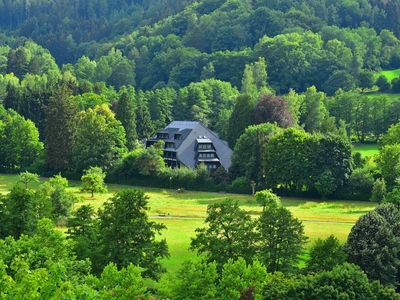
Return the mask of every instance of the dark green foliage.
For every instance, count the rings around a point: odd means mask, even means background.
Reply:
[[[266,173],[266,181],[272,187],[282,185],[288,189],[300,191],[305,187],[310,190],[316,189],[322,196],[327,196],[331,194],[344,184],[350,175],[352,170],[351,147],[349,143],[341,137],[332,135],[323,136],[321,135],[309,135],[303,131],[292,129],[288,129],[271,138],[269,142],[267,150],[264,156],[264,161]]]
[[[304,228],[301,221],[293,217],[290,211],[279,204],[276,200],[272,199],[274,201],[262,201],[263,210],[256,224],[257,234],[257,253],[261,262],[263,262],[269,272],[288,271],[294,268],[305,243],[308,239],[304,234]],[[256,194],[256,197],[261,197],[262,194]]]
[[[136,126],[137,134],[139,139],[145,139],[151,137],[151,136],[154,132],[153,123],[152,125],[150,114],[148,107],[143,98],[142,98],[140,94],[137,102],[136,105]]]
[[[362,70],[359,75],[359,86],[362,88],[372,88],[375,82],[374,81],[374,75],[372,71],[366,70]]]
[[[117,193],[104,204],[104,208],[99,210],[98,216],[99,218],[98,226],[100,235],[101,253],[101,259],[98,263],[104,266],[111,260],[119,267],[127,267],[132,263],[145,269],[144,275],[154,278],[158,278],[163,269],[159,260],[164,257],[168,256],[168,249],[165,239],[160,240],[156,237],[166,226],[148,220],[147,209],[148,198],[143,192],[136,190],[126,190]]]
[[[128,150],[132,150],[135,147],[137,139],[136,124],[136,116],[134,104],[132,97],[134,94],[134,90],[130,91],[126,88],[121,91],[119,99],[116,110],[116,119],[120,121],[125,130],[127,145]]]
[[[380,280],[381,283],[392,287],[397,287],[399,283],[400,250],[399,227],[400,214],[398,208],[390,204],[380,206],[373,211],[360,218],[352,229],[350,233],[346,247],[346,251],[348,255],[349,262],[359,265],[363,271],[367,274],[370,279]]]
[[[255,253],[255,244],[254,223],[246,212],[240,209],[238,203],[228,200],[222,203],[210,205],[207,209],[207,217],[205,221],[207,228],[196,229],[196,237],[191,240],[191,249],[196,250],[201,254],[206,254],[207,262],[215,262],[219,271],[221,271],[223,265],[230,259],[236,260],[240,257],[244,258],[246,262],[251,262]]]
[[[249,96],[245,95],[243,96],[239,96],[236,101],[232,114],[229,120],[228,133],[228,141],[232,148],[235,145],[237,140],[240,136],[245,130],[246,128],[254,123],[253,118],[254,104],[252,100]]]
[[[270,275],[265,285],[264,294],[266,300],[295,300],[324,299],[353,299],[357,300],[368,299],[399,299],[399,295],[393,290],[385,287],[376,281],[370,282],[365,274],[356,266],[347,263],[342,265],[336,266],[333,270],[326,272],[322,272],[315,275],[301,276],[293,278],[283,278],[282,274],[278,273]]]
[[[260,184],[263,184],[265,179],[265,169],[262,160],[265,154],[269,139],[280,131],[276,125],[270,124],[261,124],[259,125],[249,126],[236,142],[232,157],[232,165],[229,171],[236,177],[243,176]]]
[[[391,82],[392,91],[395,93],[400,93],[400,78],[394,78]]]
[[[380,91],[385,92],[389,91],[391,88],[391,84],[385,76],[381,75],[382,76],[379,76],[375,83],[378,87]]]
[[[71,91],[68,87],[64,85],[51,97],[45,111],[46,113],[46,161],[49,168],[55,171],[66,171],[69,167],[72,157],[72,138],[74,131],[74,119],[77,113],[78,109],[77,105],[71,97]]]
[[[336,266],[342,264],[346,261],[346,254],[344,251],[343,246],[335,236],[332,235],[327,238],[323,240],[321,239],[317,239],[312,246],[309,253],[309,258],[307,262],[307,271],[315,273],[325,271],[330,271]]]

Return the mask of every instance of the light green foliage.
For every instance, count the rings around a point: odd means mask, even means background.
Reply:
[[[31,184],[39,183],[39,175],[31,173],[26,171],[27,172],[20,173],[19,178],[19,182],[23,184],[26,190],[29,186]]]
[[[396,180],[400,175],[400,144],[396,144],[394,145],[388,145],[382,148],[377,159],[378,167],[381,172],[382,176],[386,183],[389,191],[394,187]]]
[[[386,184],[384,179],[378,179],[374,182],[371,196],[370,201],[378,203],[380,203],[384,200],[387,193]]]
[[[316,132],[320,130],[324,119],[328,117],[328,113],[325,104],[326,95],[322,92],[318,92],[314,86],[309,88],[304,94],[304,99],[303,104],[301,108],[301,116],[300,121],[304,126],[305,130],[309,132]]]
[[[279,197],[270,190],[266,190],[255,193],[255,196],[257,203],[265,209],[271,207],[277,207],[281,206],[281,202]]]
[[[110,104],[110,100],[106,98],[106,96],[102,94],[100,95],[95,93],[89,92],[88,93],[84,93],[80,95],[74,96],[72,97],[73,101],[77,104],[80,110],[85,110],[89,108],[94,108],[97,106],[105,104],[108,105]]]
[[[210,205],[207,209],[207,217],[205,221],[207,228],[200,228],[196,229],[196,237],[191,240],[191,249],[196,250],[201,254],[205,254],[208,262],[215,262],[220,272],[223,265],[231,259],[235,260],[240,257],[244,258],[246,262],[251,262],[255,253],[255,247],[254,243],[255,239],[254,228],[254,224],[249,215],[244,211],[240,209],[237,202],[227,200],[222,203]]]
[[[384,134],[380,142],[382,146],[388,145],[399,144],[400,144],[400,123],[396,124],[395,124],[390,127],[385,135]]]
[[[385,203],[389,203],[394,205],[395,206],[399,209],[400,207],[400,188],[396,187],[391,192],[387,193],[385,197],[383,202]]]
[[[265,192],[259,195],[264,206],[261,215],[257,221],[256,225],[258,245],[257,246],[257,254],[260,260],[266,267],[268,272],[287,271],[295,267],[295,262],[298,261],[299,256],[307,239],[304,233],[304,227],[301,221],[293,217],[289,210],[281,206],[277,206],[278,199],[269,192]]]
[[[98,291],[98,299],[138,299],[142,298],[146,291],[144,281],[141,275],[143,271],[142,269],[130,264],[125,268],[118,269],[116,265],[110,262],[104,269],[96,283],[96,288]]]
[[[222,272],[220,281],[218,283],[218,299],[239,299],[247,295],[251,295],[252,299],[259,300],[263,299],[262,294],[266,279],[267,271],[263,265],[256,261],[250,265],[246,265],[246,261],[240,258],[236,261],[230,259],[224,266]]]
[[[105,104],[79,113],[76,120],[75,131],[73,135],[73,150],[72,148],[73,158],[72,167],[74,172],[78,174],[84,170],[92,166],[98,166],[108,170],[114,163],[126,153],[126,139],[124,129],[120,121],[116,120],[114,114]]]
[[[6,169],[15,170],[25,170],[41,157],[44,148],[43,144],[39,139],[39,133],[33,122],[24,118],[15,112],[13,111],[9,111],[3,118],[0,118],[0,166]]]
[[[317,239],[312,246],[309,253],[309,258],[307,262],[307,271],[315,273],[323,271],[328,271],[332,270],[336,266],[342,264],[346,261],[346,255],[344,251],[343,246],[339,241],[334,235],[330,235],[327,239]]]
[[[100,193],[108,191],[104,183],[104,178],[105,180],[106,175],[102,169],[98,167],[92,167],[87,170],[86,170],[84,174],[81,178],[82,183],[82,187],[81,191],[83,192],[86,191],[91,193],[93,199],[95,191]]]
[[[189,300],[194,299],[204,300],[215,299],[217,295],[216,281],[218,276],[216,263],[192,262],[189,261],[184,263],[177,275],[173,285],[173,298]]]

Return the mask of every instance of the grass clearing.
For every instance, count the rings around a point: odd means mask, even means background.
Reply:
[[[390,81],[395,78],[399,77],[400,75],[400,69],[395,69],[393,70],[384,70],[375,74],[375,79],[379,78],[378,77],[383,75],[384,76]]]
[[[248,195],[188,191],[180,194],[173,190],[138,187],[149,195],[149,214],[155,221],[165,224],[168,228],[163,232],[163,236],[167,241],[171,256],[163,261],[164,266],[172,273],[176,272],[182,262],[188,259],[196,259],[195,253],[189,251],[190,239],[194,236],[196,228],[203,226],[207,205],[229,199],[237,200],[242,208],[246,210],[254,217],[260,214],[261,210],[252,196]],[[344,243],[354,223],[363,215],[374,208],[375,204],[368,202],[344,201],[318,201],[314,199],[282,198],[282,204],[290,210],[294,216],[303,221],[305,232],[309,239],[309,244],[318,238],[326,238],[332,233]],[[89,193],[79,193],[80,182],[70,182],[69,189],[77,195],[81,201],[75,204],[75,209],[85,204],[89,204],[96,208],[100,208],[106,200],[119,190],[127,188],[136,188],[131,186],[115,185],[108,185],[109,192],[102,194],[96,194],[92,199]],[[18,180],[18,175],[0,175],[0,193],[6,194]]]
[[[379,153],[379,148],[378,144],[358,144],[354,145],[354,152],[360,152],[363,157],[367,157],[375,155]]]

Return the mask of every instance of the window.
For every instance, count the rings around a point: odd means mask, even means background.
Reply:
[[[174,137],[175,140],[180,140],[181,136],[181,134],[175,134]]]

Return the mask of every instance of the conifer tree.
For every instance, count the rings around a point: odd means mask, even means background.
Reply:
[[[77,112],[77,105],[71,97],[71,90],[65,85],[58,89],[50,99],[45,111],[47,120],[46,125],[47,163],[50,169],[58,171],[65,171],[69,165],[72,153],[72,138],[74,130],[74,118]]]
[[[136,114],[132,95],[134,95],[134,90],[132,94],[127,88],[123,88],[120,95],[116,111],[116,119],[121,122],[125,130],[128,150],[132,150],[134,147],[136,139],[137,141],[136,120]]]

